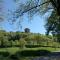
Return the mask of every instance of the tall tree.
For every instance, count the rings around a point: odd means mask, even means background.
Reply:
[[[57,41],[60,42],[60,16],[57,15],[56,11],[53,11],[51,15],[48,19],[45,26],[47,31],[46,33],[48,36],[49,32],[52,32],[53,36],[57,37]]]

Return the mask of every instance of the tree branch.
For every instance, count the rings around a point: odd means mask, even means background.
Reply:
[[[36,6],[29,8],[31,9],[27,9],[27,10],[22,12],[21,15],[33,9],[41,6],[45,4],[50,2],[51,1],[47,1],[39,5],[36,5]]]

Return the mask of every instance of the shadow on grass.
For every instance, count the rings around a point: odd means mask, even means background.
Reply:
[[[6,56],[8,59],[9,60],[19,60],[20,58],[27,57],[32,57],[39,56],[40,59],[40,56],[43,56],[44,59],[45,56],[50,57],[54,56],[55,59],[58,55],[60,58],[60,52],[52,52],[45,50],[21,50],[23,51],[19,51],[12,55],[8,52],[0,52],[0,58],[1,56],[6,60]]]
[[[49,56],[47,55],[51,53],[52,52],[45,50],[26,50],[18,52],[17,51],[16,55],[24,57],[35,56]]]
[[[0,56],[7,57],[11,54],[8,52],[0,52]]]
[[[11,55],[9,58],[13,60],[19,60],[19,57],[16,55]]]

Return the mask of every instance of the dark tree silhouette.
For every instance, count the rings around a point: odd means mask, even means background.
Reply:
[[[29,28],[25,28],[24,30],[27,34],[28,32],[29,34],[30,30]]]

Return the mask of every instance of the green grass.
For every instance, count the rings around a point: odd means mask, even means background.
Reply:
[[[12,47],[10,48],[0,48],[0,52],[8,52],[12,54],[14,54],[21,49],[17,47]]]
[[[0,52],[8,52],[12,54],[14,54],[19,51],[30,50],[34,50],[32,51],[39,50],[47,50],[52,52],[56,51],[60,51],[60,48],[56,48],[48,47],[41,47],[37,48],[39,47],[35,48],[26,48],[22,49],[18,47],[12,47],[10,48],[0,48]]]
[[[59,51],[60,49],[60,48],[56,48],[48,47],[41,47],[37,48],[31,48],[21,49],[24,50],[47,50],[52,52],[57,51]]]

